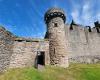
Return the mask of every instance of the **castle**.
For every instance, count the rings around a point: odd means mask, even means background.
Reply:
[[[39,63],[39,65],[51,65],[63,67],[65,68],[69,66],[70,63],[99,63],[100,61],[100,26],[99,22],[95,22],[95,27],[91,28],[90,26],[83,27],[83,26],[76,24],[75,24],[74,20],[70,25],[65,23],[66,21],[66,17],[64,11],[58,8],[52,8],[46,12],[44,19],[47,26],[47,31],[44,39],[37,39],[27,38],[17,37],[10,32],[6,30],[2,27],[0,27],[0,71],[6,70],[8,68],[27,67],[33,67],[31,66],[37,67]]]

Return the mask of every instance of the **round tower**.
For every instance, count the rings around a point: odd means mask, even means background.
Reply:
[[[64,67],[64,68],[68,67],[68,58],[67,49],[66,40],[65,31],[64,24],[65,26],[66,17],[63,10],[62,10],[58,8],[52,8],[48,10],[45,15],[45,22],[47,25],[47,30],[49,41],[49,46],[50,60],[50,64],[56,66]]]

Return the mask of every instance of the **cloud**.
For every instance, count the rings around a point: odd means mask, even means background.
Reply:
[[[93,7],[93,2],[89,0],[85,2],[84,3],[82,7],[82,13],[81,17],[82,21],[85,26],[88,25],[93,26],[93,23],[92,25],[93,21],[93,16],[92,18],[93,14],[93,9],[92,11]]]
[[[98,13],[99,14],[95,13],[94,15],[94,5],[97,5],[95,4],[94,4],[93,0],[83,0],[85,1],[81,1],[81,5],[79,1],[79,3],[73,2],[72,5],[73,5],[71,15],[75,22],[79,24],[81,24],[85,26],[89,25],[90,26],[94,26],[94,24],[93,24],[96,19],[100,20],[100,14]],[[97,19],[97,17],[98,17],[98,18]]]
[[[71,14],[72,18],[75,22],[79,24],[80,22],[80,5],[77,3],[73,1],[71,1],[71,7],[72,5]]]
[[[100,20],[100,13],[97,13],[96,16],[96,18],[99,22]]]
[[[77,9],[73,10],[73,12],[71,14],[71,15],[73,19],[74,20],[78,23],[80,23],[79,18],[79,11]]]
[[[82,10],[83,8],[82,13],[82,18],[84,21],[88,20],[91,16],[90,8],[90,4],[88,3],[86,3],[84,4]]]

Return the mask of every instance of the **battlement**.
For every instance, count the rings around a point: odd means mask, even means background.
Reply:
[[[45,14],[45,22],[47,25],[47,31],[45,36],[44,39],[31,38],[19,37],[6,30],[5,28],[1,26],[0,29],[0,71],[2,71],[9,67],[11,68],[20,67],[27,67],[41,65],[46,65],[50,64],[56,66],[64,67],[64,68],[68,67],[69,63],[69,62],[82,63],[100,63],[100,24],[98,21],[94,22],[95,26],[96,27],[91,28],[90,26],[83,26],[75,23],[73,19],[71,24],[65,24],[66,18],[64,11],[58,8],[50,8]]]
[[[72,20],[72,21],[69,28],[71,30],[75,30],[75,27],[80,28],[81,30],[85,30],[92,33],[100,33],[100,23],[98,21],[94,22],[95,27],[91,28],[91,26],[84,26],[77,24]],[[82,29],[82,28],[83,28],[84,29]]]
[[[66,17],[64,11],[62,9],[56,8],[52,8],[48,10],[45,14],[44,19],[46,20],[44,20],[46,24],[49,22],[50,22],[50,20],[56,17],[61,17],[64,21],[65,22],[66,21]]]

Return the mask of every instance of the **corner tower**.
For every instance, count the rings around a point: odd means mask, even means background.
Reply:
[[[68,67],[68,58],[67,49],[66,40],[65,36],[66,38],[65,34],[65,30],[64,25],[65,25],[66,17],[63,10],[62,10],[58,8],[52,8],[46,12],[45,17],[45,22],[47,25],[47,31],[49,42],[49,46],[50,60],[50,64],[56,66],[64,67],[64,68]]]

